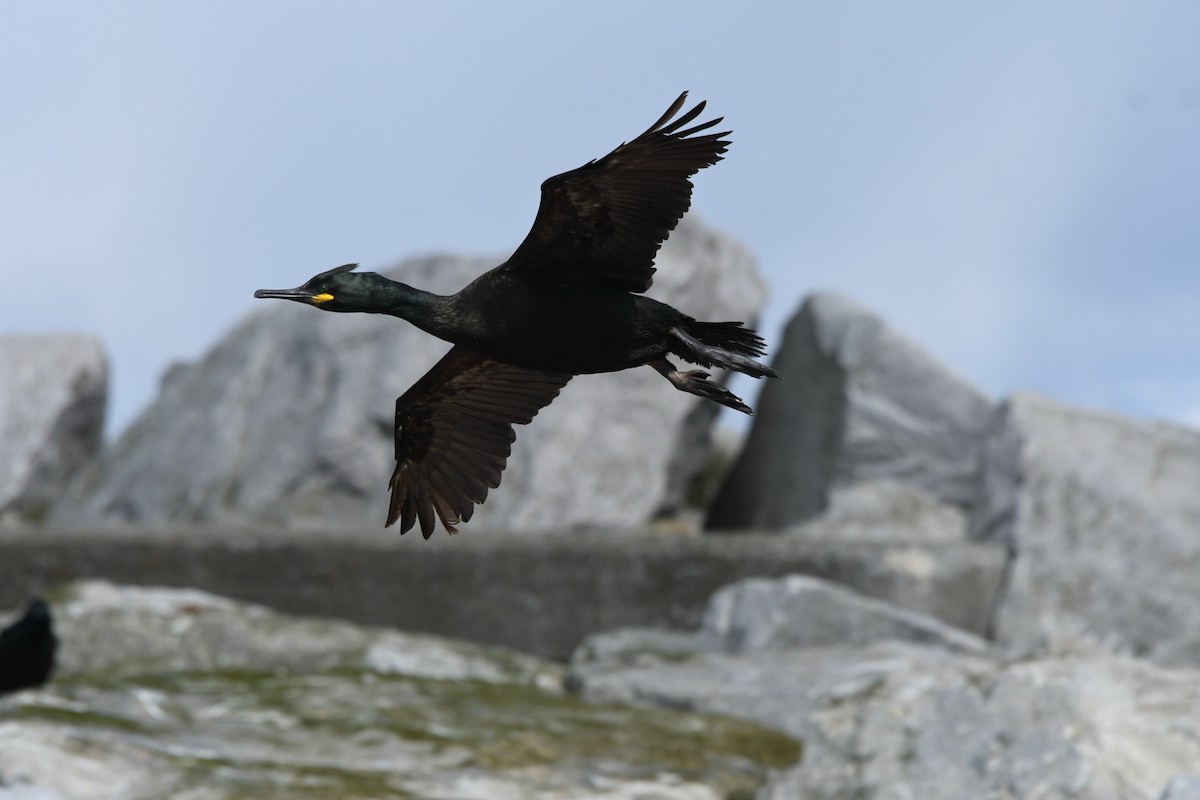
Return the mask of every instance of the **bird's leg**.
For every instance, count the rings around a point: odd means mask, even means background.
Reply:
[[[702,370],[685,371],[677,369],[673,363],[664,357],[649,363],[678,389],[712,400],[730,408],[752,415],[753,410],[739,398],[723,386],[709,379],[709,373]]]

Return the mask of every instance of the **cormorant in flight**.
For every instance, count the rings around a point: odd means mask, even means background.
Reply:
[[[702,322],[641,294],[651,286],[656,252],[690,206],[693,174],[723,158],[729,132],[707,133],[721,118],[687,127],[704,111],[703,102],[676,118],[686,99],[685,91],[650,129],[602,158],[544,181],[534,226],[510,258],[451,296],[440,296],[346,265],[321,273],[296,289],[255,291],[256,298],[284,298],[329,311],[381,313],[397,316],[454,345],[438,363],[397,400],[395,411],[395,467],[386,526],[400,521],[402,534],[418,522],[425,539],[432,535],[437,517],[451,534],[498,485],[515,437],[514,424],[527,424],[575,374],[617,371],[641,365],[651,365],[677,388],[749,414],[752,409],[702,370],[680,370],[667,357],[674,355],[701,366],[722,368],[757,377],[779,375],[754,359],[764,354],[764,341],[740,322]]]

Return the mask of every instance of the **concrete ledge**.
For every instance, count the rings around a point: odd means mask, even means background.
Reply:
[[[597,531],[536,535],[474,530],[452,538],[440,535],[428,541],[387,531],[220,530],[183,528],[167,530],[36,530],[0,532],[0,608],[13,608],[30,595],[71,579],[101,578],[125,584],[193,587],[297,614],[325,616],[500,645],[563,660],[586,635],[618,627],[639,626],[692,629],[698,626],[709,598],[717,589],[743,577],[804,573],[844,583],[864,594],[932,615],[971,632],[984,633],[1005,560],[1001,547],[984,543],[906,546],[819,541],[755,534],[713,537]]]

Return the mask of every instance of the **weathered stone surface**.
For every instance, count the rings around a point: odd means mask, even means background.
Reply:
[[[526,684],[553,691],[561,684],[560,670],[550,662],[508,651],[424,635],[358,627],[343,622],[306,618],[289,618],[260,606],[238,602],[194,589],[120,586],[101,581],[75,583],[55,606],[56,624],[61,644],[57,672],[58,678],[89,673],[173,673],[199,671],[259,671],[309,673],[363,668],[378,674],[420,678]]]
[[[647,667],[664,663],[671,664],[689,660],[696,655],[713,651],[698,633],[644,627],[639,628],[623,628],[597,633],[586,638],[570,657],[571,670],[568,683],[573,689],[583,684],[580,678],[597,671],[608,671],[618,668]]]
[[[269,522],[293,525],[381,525],[386,509],[386,487],[393,465],[392,425],[394,402],[449,346],[402,321],[377,315],[325,314],[281,303],[264,306],[244,320],[197,365],[173,369],[156,401],[78,483],[54,518],[64,524],[250,523]],[[608,375],[578,376],[530,427],[520,428],[501,489],[492,493],[465,530],[504,527],[520,530],[567,529],[578,526],[633,526],[681,506],[688,479],[702,468],[709,427],[718,406],[681,393],[649,368]],[[746,249],[692,221],[684,221],[661,252],[653,295],[699,318],[753,320],[765,291]],[[406,261],[392,276],[441,294],[456,291],[498,260],[439,257]]]
[[[658,626],[689,630],[699,626],[712,593],[742,578],[800,573],[819,576],[978,634],[986,629],[1005,562],[1003,547],[990,543],[902,546],[814,540],[765,534],[734,537],[690,536],[648,532],[594,531],[522,536],[490,531],[488,535],[400,539],[385,529],[234,529],[181,527],[167,530],[133,529],[98,532],[84,529],[0,532],[0,604],[15,604],[58,583],[95,576],[122,583],[197,587],[293,613],[330,616],[502,645],[565,660],[586,635],[619,627]]]
[[[44,690],[14,696],[0,721],[0,799],[127,800],[164,797],[211,800],[254,798],[344,798],[358,800],[419,797],[501,800],[571,798],[710,800],[747,797],[764,782],[769,768],[794,765],[800,752],[795,740],[743,721],[584,703],[560,691],[561,667],[510,652],[317,620],[296,620],[194,591],[124,588],[92,583],[69,588],[55,603],[64,654],[59,676]]]
[[[776,579],[754,578],[740,580],[718,591],[709,602],[702,625],[696,632],[655,628],[623,628],[589,635],[571,655],[571,687],[588,686],[587,678],[620,670],[684,663],[702,654],[725,653],[775,652],[840,645],[864,645],[882,641],[900,641],[925,644],[968,654],[988,654],[989,646],[985,640],[945,624],[932,617],[873,600],[837,584],[804,575],[791,575]]]
[[[940,501],[964,508],[973,498],[978,448],[991,406],[985,397],[874,316],[843,297],[819,293],[808,298],[788,326],[773,366],[784,378],[764,385],[757,416],[745,447],[718,494],[706,524],[713,530],[782,529],[802,523],[827,509],[831,492],[867,480],[891,480],[916,486]]]
[[[1200,800],[1200,775],[1178,776],[1170,781],[1157,800]]]
[[[1144,656],[1164,664],[1200,664],[1200,464],[1200,432],[1165,424],[1138,422],[1110,414],[1067,407],[1036,396],[1020,394],[1009,399],[998,412],[985,450],[980,499],[971,525],[975,536],[1006,542],[1015,552],[1009,583],[998,609],[997,639],[1022,653],[1061,653],[1099,645]]]
[[[863,644],[883,640],[895,640],[929,644],[970,653],[987,652],[986,641],[927,616],[865,597],[842,586],[810,576],[791,575],[777,579],[755,578],[737,582],[715,594],[707,610],[700,635],[701,641],[710,649],[735,653],[762,650],[784,650],[840,644]]]
[[[0,416],[0,521],[39,521],[64,491],[70,478],[95,455],[101,445],[107,396],[107,361],[100,342],[84,336],[0,337]]]
[[[818,516],[789,530],[789,534],[809,538],[869,543],[920,544],[948,544],[967,540],[968,515],[960,508],[938,500],[919,487],[886,479],[866,481],[831,491],[827,510]]]
[[[1108,656],[1010,663],[918,645],[890,642],[859,647],[837,646],[738,654],[699,654],[683,660],[576,674],[575,684],[587,698],[729,714],[779,728],[805,743],[805,759],[757,796],[765,800],[830,800],[853,797],[936,800],[971,798],[1039,798],[1043,800],[1134,800],[1156,796],[1173,776],[1183,774],[1200,762],[1200,672],[1165,670],[1124,658]]]

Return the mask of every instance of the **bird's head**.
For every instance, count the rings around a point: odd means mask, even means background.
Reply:
[[[388,281],[375,273],[366,272],[362,273],[353,272],[358,264],[346,264],[318,274],[299,287],[293,289],[271,290],[264,289],[254,292],[254,298],[281,298],[313,305],[323,310],[348,312],[359,311],[375,311],[378,304],[378,283]]]

